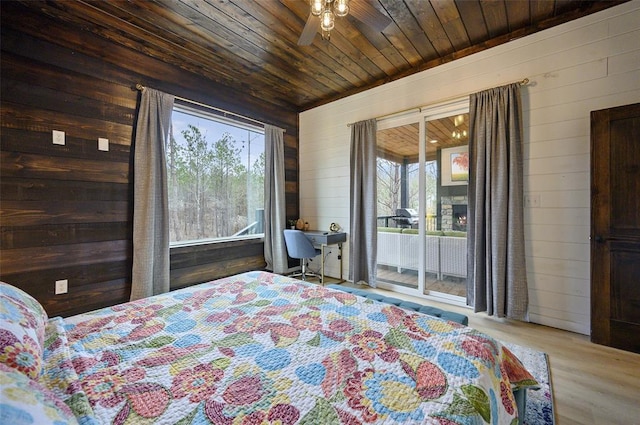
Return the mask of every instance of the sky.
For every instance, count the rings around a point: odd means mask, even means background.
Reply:
[[[229,133],[235,141],[237,147],[241,148],[241,159],[243,164],[252,166],[262,152],[264,152],[264,133],[257,133],[254,128],[251,132],[246,128],[238,127],[224,123],[213,121],[202,116],[186,113],[182,111],[174,109],[172,115],[172,120],[174,136],[178,143],[184,144],[184,139],[181,132],[186,129],[190,123],[199,128],[209,145],[220,139],[225,132]]]

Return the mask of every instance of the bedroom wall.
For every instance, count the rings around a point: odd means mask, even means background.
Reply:
[[[531,321],[584,334],[590,334],[590,260],[589,255],[590,209],[590,111],[638,102],[640,95],[640,2],[634,1],[505,44],[303,113],[300,117],[300,214],[314,227],[326,229],[331,222],[338,222],[349,232],[349,123],[382,116],[415,107],[432,105],[488,88],[528,78],[532,81],[523,90],[525,196],[539,197],[539,207],[525,207],[525,228],[527,273],[529,286]],[[337,259],[329,258],[328,274],[336,276]],[[348,270],[348,243],[345,247],[345,270]]]
[[[139,93],[133,88],[137,82],[180,96],[249,116],[285,128],[287,217],[298,217],[297,155],[298,131],[297,112],[219,86],[161,61],[94,35],[89,28],[76,28],[53,17],[40,15],[16,2],[1,2],[1,101],[0,196],[2,200],[0,216],[0,279],[24,289],[42,303],[50,316],[74,314],[127,301],[130,293],[132,254],[132,159],[131,142]],[[264,267],[262,239],[171,249],[171,286],[176,288],[240,272]],[[68,278],[69,293],[54,296],[54,281]],[[52,144],[52,130],[66,131],[66,146]],[[109,152],[97,151],[97,137],[109,138]]]

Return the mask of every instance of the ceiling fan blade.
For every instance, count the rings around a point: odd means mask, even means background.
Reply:
[[[318,31],[320,24],[320,19],[310,13],[307,21],[297,43],[297,44],[302,46],[309,45],[312,43],[315,36]]]
[[[383,14],[374,7],[366,0],[352,0],[349,4],[350,12],[354,17],[378,32],[382,32],[392,21],[390,18]]]

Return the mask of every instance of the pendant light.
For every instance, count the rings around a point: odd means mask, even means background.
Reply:
[[[343,17],[349,14],[349,0],[308,0],[311,8],[311,14],[320,18],[320,25],[323,39],[328,40],[330,39],[330,32],[335,26],[335,17]]]

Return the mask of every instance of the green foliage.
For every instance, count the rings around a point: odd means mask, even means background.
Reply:
[[[377,230],[378,232],[395,233],[400,233],[402,232],[402,228],[383,227],[378,227]]]
[[[170,241],[196,240],[231,236],[256,220],[256,211],[264,206],[264,171],[265,161],[264,152],[251,164],[242,164],[242,148],[230,133],[226,132],[217,140],[211,142],[198,126],[188,124],[187,128],[181,131],[183,143],[178,143],[171,130],[166,155],[167,161],[170,219]]]
[[[466,237],[467,235],[467,233],[462,231],[444,231],[443,234],[444,236],[451,237]]]

